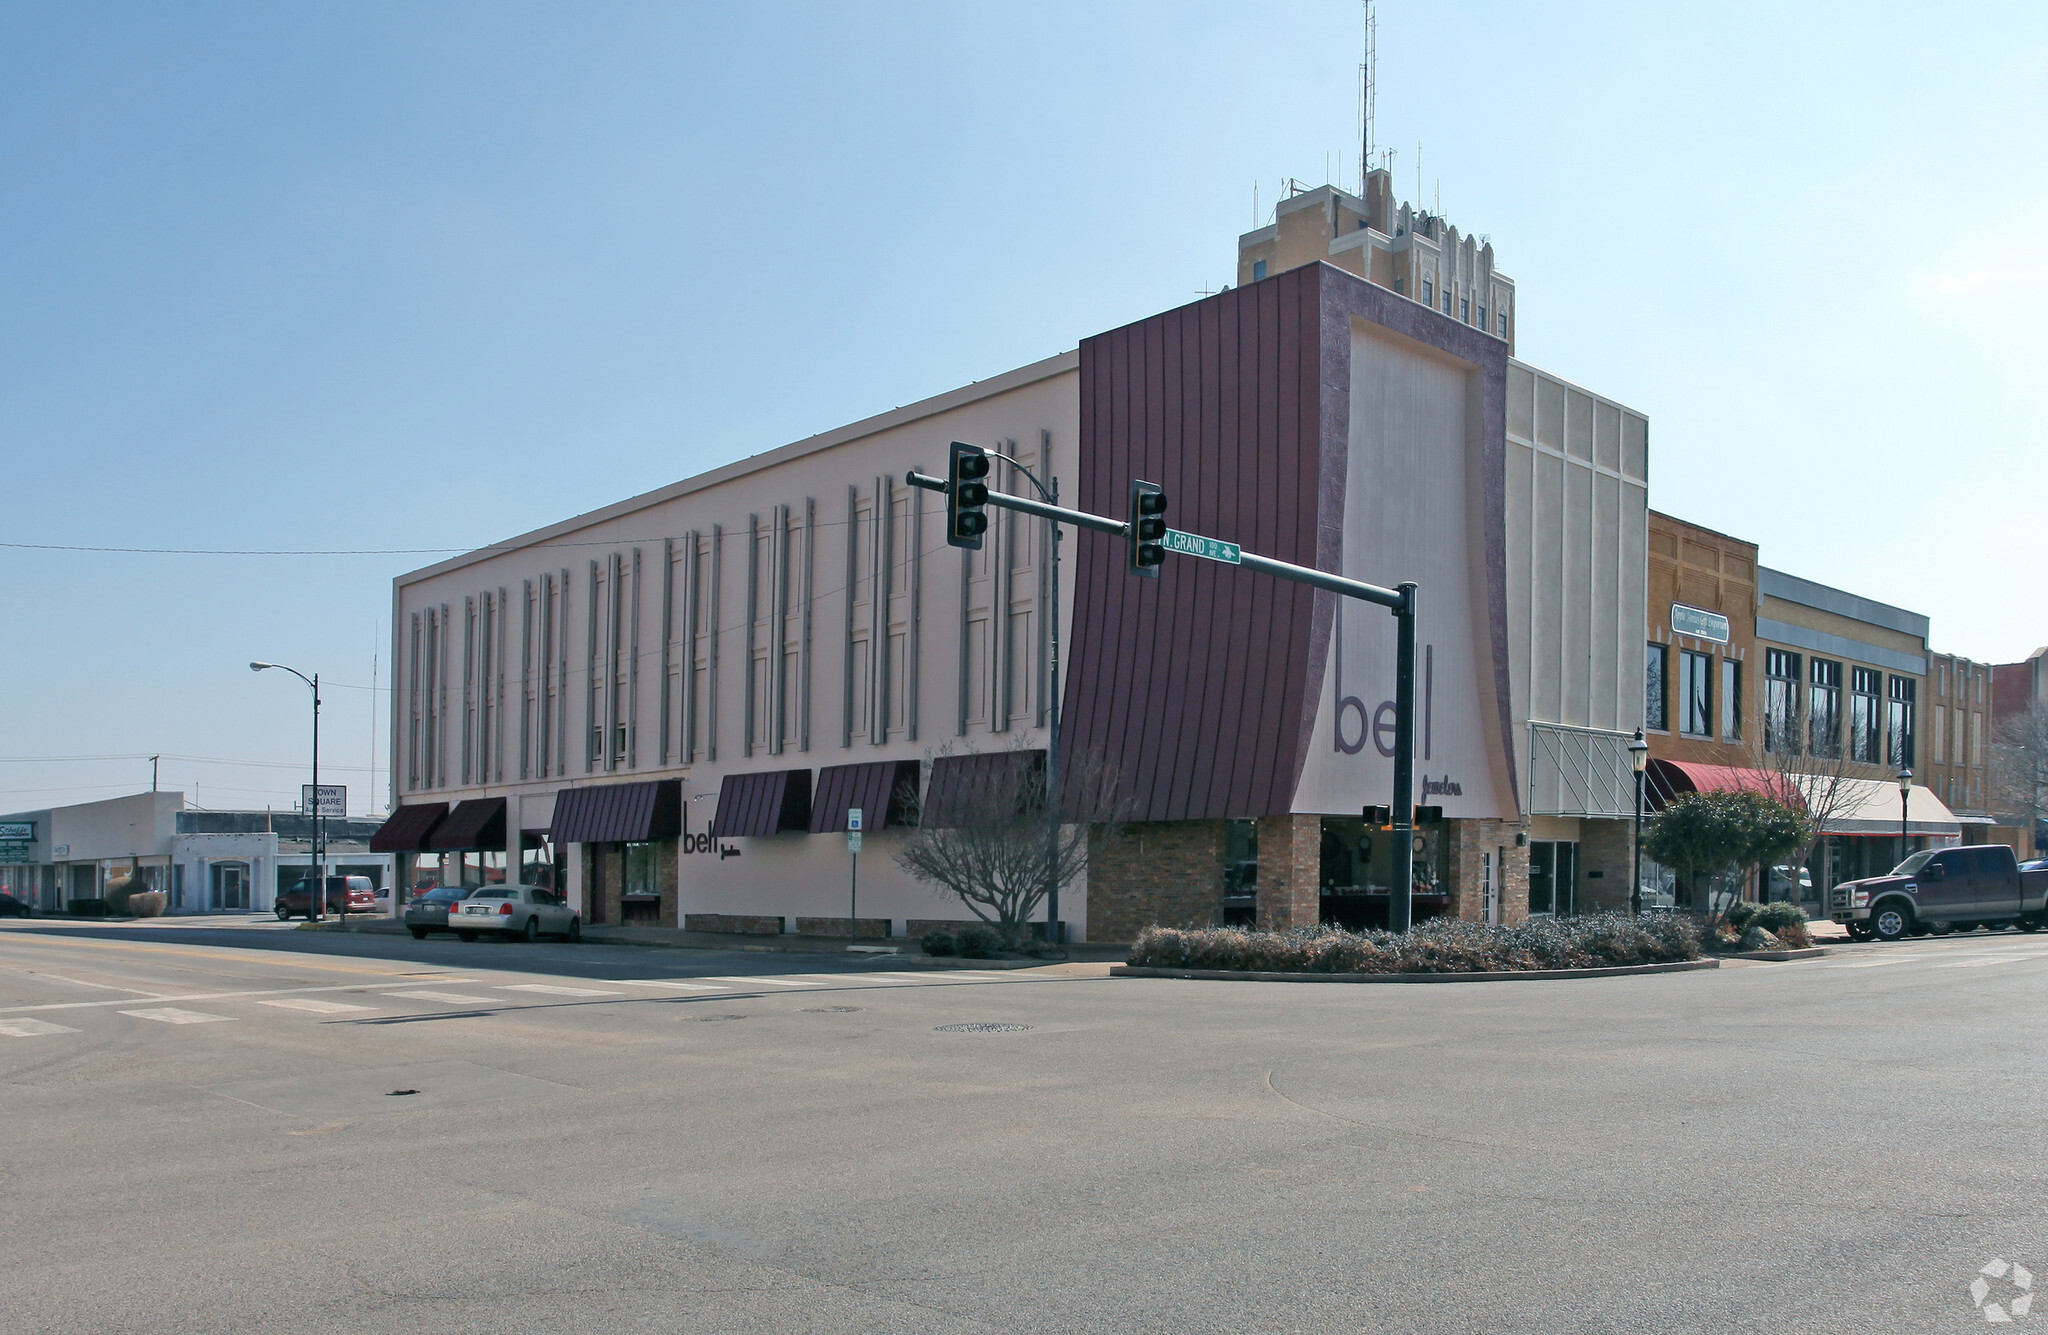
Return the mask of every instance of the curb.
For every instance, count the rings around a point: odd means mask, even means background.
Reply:
[[[1385,974],[1335,974],[1178,969],[1120,965],[1109,970],[1112,977],[1145,977],[1224,981],[1389,984],[1406,984],[1549,980],[1593,978],[1691,971],[1720,968],[1720,959],[1711,959],[1657,963],[1645,965],[1551,970]]]
[[[1822,957],[1831,953],[1828,948],[1815,946],[1808,948],[1787,950],[1742,952],[1733,956],[1735,958],[1769,961],[1789,961]]]

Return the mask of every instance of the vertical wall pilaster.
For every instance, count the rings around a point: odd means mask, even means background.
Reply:
[[[1268,931],[1285,931],[1296,927],[1313,926],[1320,922],[1321,816],[1312,814],[1292,814],[1258,819],[1258,870],[1256,927]]]

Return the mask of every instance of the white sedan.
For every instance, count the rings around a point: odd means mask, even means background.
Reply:
[[[498,885],[479,888],[450,909],[447,926],[463,941],[473,941],[486,931],[533,941],[543,934],[559,934],[571,941],[580,941],[580,917],[555,891],[527,885]]]

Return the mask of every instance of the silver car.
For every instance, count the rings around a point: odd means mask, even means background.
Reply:
[[[580,941],[580,917],[555,891],[527,885],[495,885],[478,888],[448,910],[447,925],[463,941],[475,941],[480,934],[491,933],[533,941],[543,934],[560,935],[571,941]]]

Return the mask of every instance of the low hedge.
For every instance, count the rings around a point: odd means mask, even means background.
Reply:
[[[1150,928],[1134,944],[1128,961],[1132,966],[1259,972],[1351,973],[1442,973],[1523,971],[1626,966],[1700,959],[1701,944],[1696,924],[1682,915],[1659,914],[1640,918],[1600,914],[1496,926],[1454,919],[1430,919],[1404,935],[1385,931],[1352,932],[1327,926],[1274,933],[1232,928],[1186,929]]]

